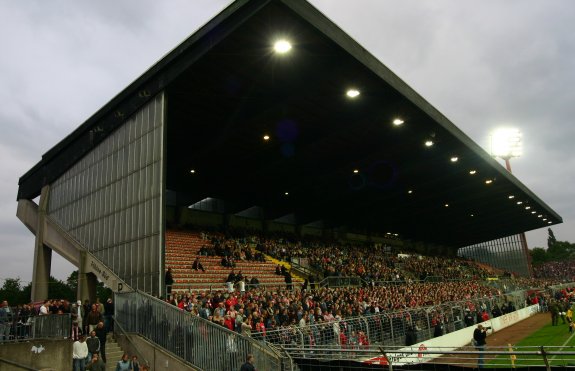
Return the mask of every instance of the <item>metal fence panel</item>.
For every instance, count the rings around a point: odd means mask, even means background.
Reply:
[[[439,305],[375,313],[327,322],[318,322],[303,326],[296,325],[281,327],[276,330],[268,331],[264,340],[270,343],[284,346],[315,347],[323,347],[328,346],[343,349],[367,349],[379,346],[406,346],[409,339],[415,343],[446,334],[460,329],[466,326],[463,320],[467,309],[476,314],[485,308],[489,314],[496,304],[500,306],[504,303],[512,302],[516,310],[525,307],[525,301],[517,300],[515,296],[501,296],[480,298],[457,302],[444,303]]]
[[[237,334],[213,323],[192,315],[151,296],[139,292],[117,293],[115,298],[116,308],[116,319],[126,332],[135,332],[182,359],[202,369],[209,370],[238,370],[245,361],[246,355],[250,353],[255,356],[257,369],[268,370],[282,370],[289,361],[284,360],[279,352],[263,342]]]

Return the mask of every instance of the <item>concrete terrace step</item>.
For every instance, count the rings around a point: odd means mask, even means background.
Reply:
[[[116,365],[118,361],[120,361],[123,354],[123,351],[119,345],[115,341],[111,336],[108,337],[106,344],[106,360],[107,358],[106,366],[106,370],[116,370]]]

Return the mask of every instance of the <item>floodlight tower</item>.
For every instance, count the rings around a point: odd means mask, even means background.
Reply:
[[[491,155],[496,158],[498,157],[504,160],[507,171],[512,172],[510,163],[510,159],[514,157],[520,157],[522,154],[522,144],[521,140],[522,136],[521,132],[515,128],[500,128],[491,133],[490,137],[491,141]],[[531,259],[528,248],[525,233],[521,232],[519,235],[522,247],[528,263],[528,270],[531,278],[533,275],[531,264]]]
[[[517,129],[502,128],[494,131],[490,134],[491,144],[491,156],[498,157],[504,160],[506,165],[506,169],[511,173],[510,159],[514,157],[520,157],[522,154],[521,132]]]

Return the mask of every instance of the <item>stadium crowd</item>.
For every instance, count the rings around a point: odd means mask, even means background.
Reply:
[[[566,280],[571,283],[575,278],[575,260],[570,260],[568,261],[556,261],[546,262],[540,265],[533,267],[534,275],[537,278],[550,278],[560,280]]]

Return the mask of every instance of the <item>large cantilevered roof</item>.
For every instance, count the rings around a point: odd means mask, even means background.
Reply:
[[[562,218],[452,123],[363,48],[304,0],[253,0],[235,2],[171,52],[45,155],[37,165],[21,177],[18,198],[32,198],[38,195],[42,186],[51,183],[157,93],[165,90],[167,105],[167,188],[180,194],[191,203],[210,197],[225,200],[227,213],[236,213],[253,206],[261,206],[266,219],[275,219],[287,215],[300,226],[320,220],[324,225],[371,233],[395,233],[400,237],[458,247],[489,240],[562,222]],[[278,39],[288,40],[293,48],[284,54],[273,51],[273,45]],[[353,88],[360,94],[353,98],[346,94]]]

